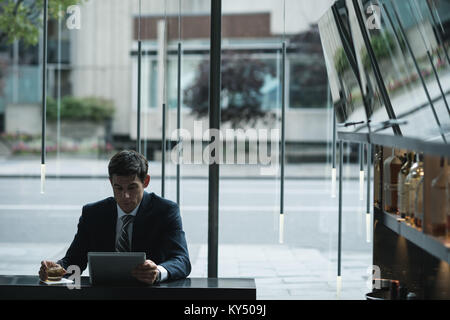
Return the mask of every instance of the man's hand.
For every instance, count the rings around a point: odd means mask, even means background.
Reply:
[[[58,267],[61,265],[54,263],[56,262],[48,261],[41,261],[41,266],[39,272],[39,276],[42,281],[46,281],[48,278],[48,269],[52,267]]]
[[[153,261],[149,260],[145,260],[144,264],[139,265],[134,269],[133,270],[131,274],[134,277],[140,281],[151,285],[152,284],[158,279],[159,275],[159,269],[158,271],[157,266]]]

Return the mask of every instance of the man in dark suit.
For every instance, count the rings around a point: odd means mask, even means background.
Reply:
[[[153,193],[148,193],[143,190],[149,185],[148,163],[144,156],[134,151],[125,150],[118,153],[111,158],[108,168],[111,185],[113,189],[114,196],[97,202],[85,205],[78,223],[78,230],[64,258],[56,262],[42,260],[39,275],[42,280],[46,280],[48,275],[48,268],[59,265],[66,269],[71,265],[78,265],[82,271],[87,268],[87,255],[88,251],[105,252],[125,252],[130,251],[145,252],[148,259],[145,263],[136,267],[132,272],[133,277],[145,283],[151,284],[167,280],[173,280],[187,277],[191,270],[191,266],[184,232],[178,206],[173,202],[162,198]]]

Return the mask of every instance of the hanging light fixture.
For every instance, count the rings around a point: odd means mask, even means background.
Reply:
[[[137,83],[137,128],[136,149],[137,152],[141,153],[141,58],[142,54],[141,39],[141,0],[139,0],[138,33],[138,55],[137,78],[138,76]]]
[[[176,178],[177,176],[176,185],[176,193],[177,203],[180,207],[180,171],[181,163],[180,165],[181,159],[181,137],[180,133],[181,125],[181,55],[182,51],[181,34],[181,0],[179,0],[178,3],[178,43],[177,78],[177,157]]]
[[[371,173],[372,150],[372,146],[369,142],[367,145],[367,200],[366,221],[366,239],[367,243],[370,243],[371,239],[371,208],[370,188],[371,184],[371,177],[370,173]]]
[[[332,169],[331,174],[332,172],[331,183],[331,196],[332,198],[336,198],[336,181],[337,177],[336,168],[336,114],[333,106],[333,135],[332,156]]]
[[[341,139],[339,142],[339,181],[338,216],[338,246],[337,269],[337,274],[336,291],[338,300],[340,297],[342,286],[341,263],[342,243],[342,195],[343,191],[342,187],[343,173],[343,142]]]
[[[43,27],[43,58],[42,81],[42,118],[41,141],[41,186],[40,190],[41,194],[44,194],[45,190],[46,162],[46,124],[47,94],[46,90],[47,82],[47,45],[47,31],[48,9],[48,0],[44,0]]]
[[[58,61],[58,66],[57,81],[58,85],[57,94],[57,130],[56,144],[57,174],[59,178],[60,172],[60,156],[61,134],[61,59],[62,61],[61,54],[61,45],[62,23],[63,13],[61,3],[58,8],[58,47],[57,51]]]
[[[285,34],[286,36],[285,23],[286,2],[287,1],[283,0],[283,32],[282,51],[281,84],[282,90],[281,94],[282,102],[281,106],[282,110],[281,111],[282,115],[281,124],[281,165],[280,188],[280,204],[279,227],[279,242],[281,245],[284,241],[284,186],[285,152],[285,113],[286,81],[286,45]]]
[[[167,3],[168,2],[164,1],[164,26],[163,39],[162,62],[163,66],[162,71],[163,72],[162,79],[163,83],[162,106],[162,142],[161,146],[162,150],[161,171],[161,196],[165,198],[165,170],[166,148],[166,61],[166,53],[167,49],[166,46],[167,38],[166,40],[167,26],[167,13],[166,11],[167,7]]]
[[[359,183],[360,188],[359,189],[360,201],[363,201],[364,189],[364,164],[364,145],[365,144],[361,143],[359,145],[359,164],[360,168]]]

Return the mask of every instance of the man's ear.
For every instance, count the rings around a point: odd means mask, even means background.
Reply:
[[[147,174],[144,180],[143,186],[144,186],[145,189],[149,184],[150,180],[150,175]]]

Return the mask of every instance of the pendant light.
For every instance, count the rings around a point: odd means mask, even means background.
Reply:
[[[48,9],[48,0],[44,0],[43,29],[43,57],[42,80],[42,117],[41,140],[41,178],[40,191],[43,195],[45,191],[46,162],[46,125],[47,93],[47,73],[47,31]]]

